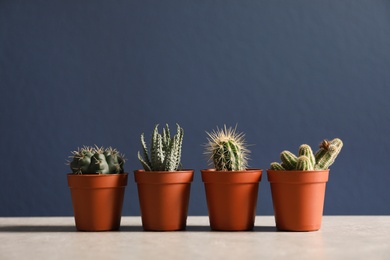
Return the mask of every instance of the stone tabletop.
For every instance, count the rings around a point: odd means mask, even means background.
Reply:
[[[121,230],[112,232],[80,232],[75,229],[73,217],[24,217],[0,218],[0,259],[4,260],[9,259],[223,259],[345,259],[390,259],[390,216],[324,216],[321,230],[314,232],[282,232],[276,230],[273,216],[257,216],[254,230],[246,232],[218,232],[210,230],[207,216],[189,216],[187,222],[187,230],[172,232],[146,232],[142,230],[141,217],[122,217]]]

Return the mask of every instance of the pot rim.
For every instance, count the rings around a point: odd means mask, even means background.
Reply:
[[[201,172],[211,172],[225,174],[242,174],[240,173],[247,174],[253,172],[263,171],[262,169],[258,168],[247,168],[246,170],[232,171],[219,171],[214,168],[208,168],[206,169],[202,169]]]
[[[106,174],[94,173],[81,174],[71,173],[67,173],[68,176],[74,176],[85,177],[90,176],[95,177],[99,176],[100,177],[115,176],[120,175],[128,175],[128,173],[126,172],[122,173],[110,173]]]
[[[143,169],[138,169],[133,171],[135,174],[135,172],[142,173],[161,174],[170,174],[181,173],[186,172],[186,173],[191,171],[194,172],[194,169],[185,169],[174,171],[146,171]]]
[[[193,181],[194,171],[193,169],[187,169],[176,171],[146,171],[141,169],[139,170],[134,170],[134,179],[136,183],[141,184],[179,184],[190,183]]]
[[[112,174],[76,174],[70,173],[72,174],[67,174],[68,185],[70,189],[77,188],[75,189],[83,188],[81,189],[106,188],[110,188],[127,187],[128,173]]]
[[[214,169],[207,169],[201,170],[202,177],[202,181],[206,184],[207,183],[223,183],[227,184],[240,183],[258,183],[261,181],[262,175],[263,170],[261,169],[251,168],[246,170],[240,171],[217,171]]]
[[[313,170],[309,171],[297,170],[271,170],[267,169],[267,178],[270,183],[288,183],[292,184],[315,183],[326,183],[329,178],[329,169],[325,170]]]

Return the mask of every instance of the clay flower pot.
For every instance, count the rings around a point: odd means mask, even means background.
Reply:
[[[68,183],[71,193],[73,207],[76,227],[78,231],[99,231],[118,230],[120,226],[121,217],[125,188],[127,184],[128,173],[122,174],[67,174]]]
[[[193,170],[182,170],[170,172],[168,171],[153,171],[147,172],[143,170],[134,171],[135,180],[137,184],[143,229],[146,231],[167,231],[184,230],[186,226],[191,184],[194,172]]]
[[[319,230],[321,226],[326,186],[329,174],[329,170],[301,171],[287,171],[267,170],[268,181],[270,182],[275,218],[276,226],[278,230],[293,231],[314,231]]]
[[[243,171],[217,171],[213,169],[200,170],[201,171],[205,189],[209,216],[210,226],[212,230],[223,231],[241,231],[252,230],[254,226],[259,183],[261,180],[262,174],[262,170],[258,169],[250,169]]]

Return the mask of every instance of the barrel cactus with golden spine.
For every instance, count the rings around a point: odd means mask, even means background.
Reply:
[[[240,171],[245,170],[248,166],[248,154],[251,152],[247,149],[247,145],[244,139],[244,133],[238,133],[235,128],[230,127],[228,128],[224,124],[224,128],[215,130],[211,132],[206,132],[208,136],[208,142],[205,146],[205,154],[209,156],[209,162],[214,166],[217,171]]]

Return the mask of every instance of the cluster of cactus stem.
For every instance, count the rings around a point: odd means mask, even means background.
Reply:
[[[300,145],[298,152],[298,156],[288,151],[283,151],[280,156],[282,163],[275,162],[271,163],[270,168],[272,170],[325,170],[329,168],[334,162],[336,158],[341,150],[343,143],[338,137],[330,141],[324,140],[320,145],[320,149],[314,154],[310,146],[306,144]]]
[[[143,150],[142,153],[138,152],[138,158],[142,165],[145,171],[178,171],[181,167],[181,152],[182,148],[183,136],[184,132],[182,128],[177,124],[177,133],[172,137],[167,123],[161,135],[158,131],[158,123],[154,129],[150,145],[150,151],[148,151],[145,141],[143,132],[141,138],[141,142]]]
[[[73,160],[68,163],[73,173],[78,174],[91,174],[95,173],[102,174],[111,174],[124,173],[124,168],[123,168],[125,160],[123,155],[120,154],[117,150],[110,147],[109,148],[97,147],[98,146],[93,147],[85,146],[77,150],[72,152],[72,156],[69,157]]]
[[[209,162],[214,166],[217,171],[240,171],[245,170],[248,166],[248,154],[251,152],[247,149],[243,133],[237,133],[236,128],[226,128],[225,124],[223,129],[219,129],[218,126],[216,132],[214,129],[211,133],[207,132],[208,138],[208,142],[205,146],[206,149],[205,154],[209,156]]]

